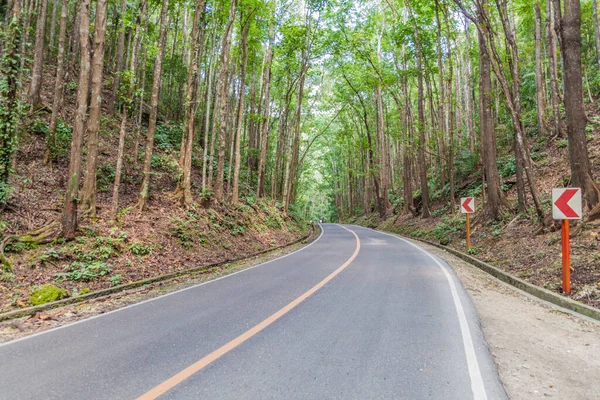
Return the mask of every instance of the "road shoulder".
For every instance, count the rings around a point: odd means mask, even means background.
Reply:
[[[484,335],[498,368],[501,379],[511,399],[531,399],[551,397],[575,399],[593,399],[600,391],[600,382],[597,378],[600,367],[600,324],[561,311],[514,289],[466,262],[436,247],[421,243],[416,244],[446,261],[454,270],[472,299],[479,315]]]

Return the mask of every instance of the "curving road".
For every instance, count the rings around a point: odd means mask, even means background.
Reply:
[[[450,267],[408,241],[361,227],[324,224],[322,236],[310,245],[292,254],[229,276],[48,332],[0,345],[0,399],[236,399],[505,399],[506,395],[482,335],[473,305]]]

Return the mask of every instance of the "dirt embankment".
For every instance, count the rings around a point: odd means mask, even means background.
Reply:
[[[457,168],[457,197],[476,197],[476,212],[472,217],[471,255],[534,284],[561,293],[561,233],[558,221],[552,221],[551,194],[552,188],[570,186],[570,172],[568,146],[566,138],[542,137],[536,132],[528,132],[528,141],[534,166],[533,172],[546,220],[543,229],[532,206],[525,213],[516,211],[517,195],[514,157],[511,153],[499,154],[497,162],[500,170],[502,188],[513,208],[502,210],[500,219],[491,221],[482,216],[481,206],[484,202],[480,168]],[[432,218],[422,219],[420,215],[398,215],[402,208],[400,203],[394,210],[396,214],[382,221],[375,215],[350,220],[350,222],[390,231],[410,237],[429,239],[462,251],[466,252],[466,218],[448,205],[448,184],[444,191],[432,191]],[[600,309],[600,220],[587,223],[573,223],[571,231],[572,292],[569,297]],[[600,114],[596,105],[590,105],[587,112],[591,122],[588,126],[588,148],[593,176],[600,177]],[[468,158],[456,160],[459,167],[468,159],[477,165],[477,161]],[[505,151],[509,150],[509,146],[502,146]]]
[[[211,202],[209,193],[202,193],[202,163],[195,159],[192,177],[193,196],[200,203],[184,210],[172,195],[179,175],[177,148],[181,140],[181,126],[160,120],[157,128],[152,166],[151,190],[146,209],[141,214],[135,209],[142,178],[144,125],[139,132],[133,124],[128,125],[120,199],[120,210],[114,223],[107,214],[111,203],[120,123],[104,108],[100,122],[98,169],[97,173],[98,211],[96,219],[82,218],[79,236],[74,241],[66,242],[60,239],[45,245],[24,242],[7,244],[6,253],[11,266],[0,269],[0,313],[32,305],[31,293],[43,285],[50,284],[59,288],[38,294],[38,301],[54,300],[58,297],[73,296],[104,288],[186,269],[234,259],[288,243],[305,235],[308,228],[304,222],[283,212],[281,205],[256,199],[242,186],[241,203],[235,206],[220,206]],[[55,140],[52,145],[52,162],[45,163],[46,141],[52,101],[53,71],[47,70],[44,79],[42,102],[46,106],[27,116],[24,122],[16,158],[16,168],[11,177],[12,192],[7,204],[0,208],[0,240],[7,236],[31,231],[59,218],[64,200],[75,89],[68,84]],[[193,154],[202,154],[200,148]]]

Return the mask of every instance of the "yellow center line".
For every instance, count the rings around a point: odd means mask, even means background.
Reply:
[[[354,252],[348,260],[328,276],[303,294],[252,328],[206,356],[181,371],[144,394],[140,396],[137,400],[149,400],[157,398],[216,360],[257,334],[286,314],[325,285],[351,264],[358,254],[360,249],[360,240],[354,231],[340,225],[339,226],[355,235],[356,242],[356,247]]]

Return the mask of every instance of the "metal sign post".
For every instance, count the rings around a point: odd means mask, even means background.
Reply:
[[[553,214],[553,218],[562,221],[562,288],[564,293],[570,293],[570,232],[569,219],[582,219],[582,197],[580,188],[554,188],[552,192]]]
[[[473,197],[467,197],[465,198],[461,198],[460,205],[460,209],[461,213],[466,214],[466,241],[468,251],[471,247],[470,232],[470,214],[475,212],[475,203]]]

